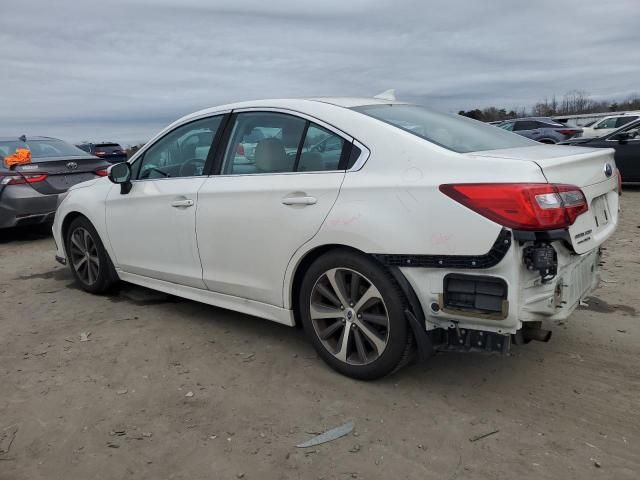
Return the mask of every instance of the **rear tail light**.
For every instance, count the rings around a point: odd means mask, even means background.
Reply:
[[[36,183],[44,181],[48,177],[48,173],[39,173],[35,174],[18,174],[0,175],[0,185],[14,185],[30,183]]]
[[[562,184],[545,184],[535,183],[513,184],[446,184],[440,186],[440,191],[470,209],[499,224],[512,229],[531,231],[561,229],[566,228],[573,224],[577,217],[589,209],[583,193],[579,187]]]
[[[102,151],[95,151],[95,155],[98,156],[102,156],[106,155],[106,152]]]
[[[102,177],[104,177],[108,175],[108,169],[106,168],[102,168],[100,169],[99,169],[94,172],[97,176]]]
[[[579,131],[581,130],[571,129],[560,129],[562,130],[558,130],[558,132],[564,135],[573,135],[581,132]]]
[[[238,144],[236,148],[236,154],[239,155],[243,156],[245,155],[245,151],[243,146],[242,144]]]

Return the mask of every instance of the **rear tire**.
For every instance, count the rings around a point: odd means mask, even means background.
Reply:
[[[69,266],[74,277],[83,289],[91,293],[100,294],[109,291],[118,281],[117,273],[97,232],[89,220],[84,217],[78,217],[71,222],[65,236],[65,247]]]
[[[306,272],[301,286],[299,300],[300,316],[304,328],[318,354],[335,370],[349,377],[364,380],[378,379],[394,372],[409,362],[413,353],[413,337],[404,315],[406,300],[399,287],[377,262],[363,254],[345,250],[334,250],[317,259]]]

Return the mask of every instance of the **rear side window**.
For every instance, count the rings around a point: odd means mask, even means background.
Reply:
[[[531,146],[538,143],[521,136],[487,124],[458,115],[436,112],[420,106],[401,104],[379,104],[354,107],[352,109],[415,135],[439,146],[459,153]]]
[[[314,124],[310,123],[307,129],[305,140],[299,156],[297,171],[323,171],[338,170],[341,157],[346,142],[343,138],[324,128]]]

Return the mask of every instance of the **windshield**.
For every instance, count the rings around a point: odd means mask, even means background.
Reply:
[[[519,135],[505,131],[500,128],[458,115],[437,112],[417,105],[395,104],[356,106],[352,109],[397,127],[418,136],[447,149],[460,153],[531,146],[537,145],[537,142],[528,139]]]
[[[45,160],[48,158],[72,156],[87,156],[86,152],[61,140],[55,139],[44,139],[42,140],[28,140],[24,142],[20,140],[0,141],[0,161],[6,156],[15,153],[16,149],[26,149],[30,150],[32,158]]]

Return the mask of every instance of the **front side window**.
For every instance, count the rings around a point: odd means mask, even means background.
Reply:
[[[352,109],[406,131],[444,148],[460,153],[540,145],[536,142],[525,138],[519,135],[507,132],[502,129],[459,115],[436,112],[420,106],[403,104],[379,104],[354,107]]]
[[[594,129],[604,129],[615,128],[616,126],[617,118],[613,117],[615,118],[609,118],[602,121],[595,126]]]
[[[223,115],[199,120],[180,126],[159,140],[147,150],[134,168],[137,173],[137,178],[141,180],[149,179],[199,176],[203,175],[204,167],[218,129],[222,123]]]
[[[338,135],[318,125],[301,118],[288,114],[272,112],[244,112],[236,115],[223,161],[222,174],[251,174],[330,171],[339,169],[340,162],[351,144]]]

